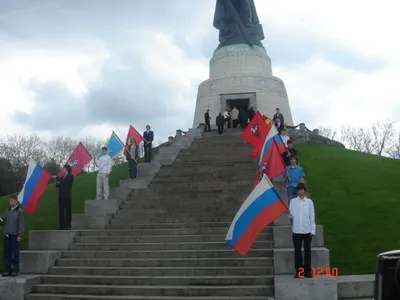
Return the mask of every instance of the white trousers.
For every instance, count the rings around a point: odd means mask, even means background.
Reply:
[[[97,175],[96,186],[97,193],[96,198],[96,200],[108,200],[109,194],[109,177],[107,177],[105,173],[100,173]]]

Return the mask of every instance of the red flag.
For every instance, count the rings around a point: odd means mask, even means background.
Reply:
[[[257,111],[257,112],[250,123],[249,124],[244,131],[242,135],[242,138],[249,143],[254,147],[256,147],[261,143],[263,143],[267,134],[269,130],[269,126],[268,125],[263,118],[261,114]]]
[[[286,172],[286,167],[284,163],[283,158],[276,143],[275,138],[272,142],[272,143],[270,151],[268,151],[266,155],[262,160],[262,168],[266,167],[265,168],[265,173],[269,179],[272,179]]]
[[[127,154],[127,148],[130,144],[130,138],[135,138],[136,140],[137,145],[139,145],[143,140],[143,138],[141,134],[131,125],[130,125],[126,140],[125,146],[123,154],[126,156]]]
[[[78,146],[75,149],[70,156],[66,164],[70,165],[72,169],[71,175],[72,174],[75,178],[83,169],[92,159],[92,157],[82,143],[83,142],[79,142]],[[63,175],[62,171],[60,171],[57,176],[59,177],[63,176]]]

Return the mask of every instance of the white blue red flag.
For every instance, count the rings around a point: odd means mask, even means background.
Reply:
[[[47,187],[48,183],[51,178],[51,174],[48,172],[41,166],[33,160],[31,160],[28,169],[26,180],[24,184],[23,188],[18,197],[19,202],[21,207],[26,213],[33,214],[35,211],[39,200],[42,196]]]
[[[246,256],[255,241],[264,228],[284,214],[288,209],[286,205],[282,200],[269,179],[264,175],[260,181],[242,205],[235,217],[227,234],[226,239],[227,243],[233,247],[241,256]]]

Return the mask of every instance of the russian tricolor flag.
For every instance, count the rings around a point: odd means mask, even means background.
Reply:
[[[35,211],[39,200],[47,187],[48,183],[51,178],[51,174],[46,171],[46,170],[33,160],[31,160],[29,166],[26,179],[23,188],[18,197],[19,202],[21,207],[26,213],[33,214]]]
[[[241,256],[246,256],[258,236],[264,228],[284,214],[288,209],[286,205],[282,200],[269,179],[264,175],[260,182],[251,193],[242,205],[235,217],[227,234],[226,239],[227,243],[233,247]]]
[[[267,135],[262,148],[259,159],[259,166],[261,166],[262,162],[265,158],[265,157],[271,149],[273,140],[275,140],[277,146],[281,154],[285,152],[286,151],[286,147],[279,133],[276,128],[276,126],[272,125]]]

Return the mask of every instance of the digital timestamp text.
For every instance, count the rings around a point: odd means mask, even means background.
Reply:
[[[311,272],[312,272],[313,277],[316,278],[331,277],[335,278],[339,276],[339,273],[338,268],[334,267],[336,268],[312,268]],[[299,268],[298,271],[298,277],[300,278],[304,278],[305,274],[304,268]]]

